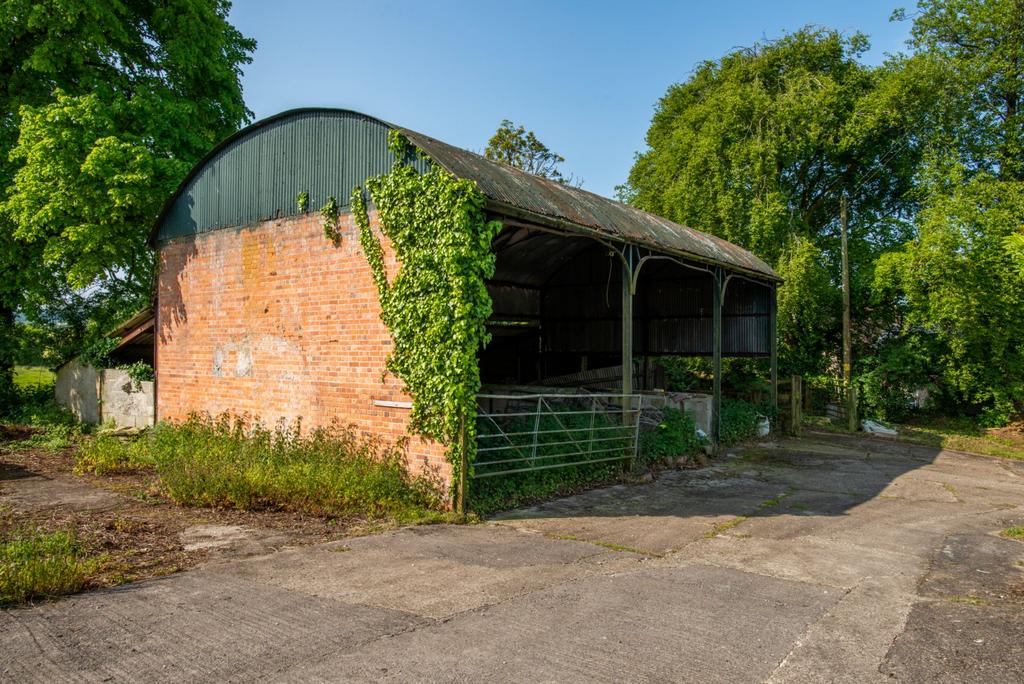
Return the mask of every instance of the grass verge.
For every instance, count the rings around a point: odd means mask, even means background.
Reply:
[[[391,518],[398,522],[422,522],[441,517],[441,498],[436,482],[409,474],[402,450],[358,438],[352,430],[340,427],[322,428],[303,436],[297,426],[269,429],[243,417],[225,415],[215,418],[196,415],[179,424],[159,424],[150,434],[131,440],[102,435],[85,442],[77,453],[76,471],[101,474],[153,468],[158,475],[161,490],[177,503],[187,506],[236,508],[242,510],[284,510],[329,517]]]
[[[102,562],[101,558],[89,556],[72,533],[65,531],[45,532],[32,528],[5,535],[0,541],[0,605],[23,604],[37,598],[48,598],[76,592],[82,589]]]
[[[951,450],[1018,460],[1024,460],[1024,427],[1019,424],[1005,428],[985,428],[978,425],[974,420],[967,418],[940,418],[924,420],[910,424],[898,424],[894,425],[898,432],[895,441]],[[826,431],[850,435],[848,431],[822,418],[807,417],[804,424],[809,427]]]
[[[898,440],[905,442],[1018,460],[1024,460],[1024,433],[1015,428],[989,429],[978,426],[974,420],[962,418],[944,418],[932,421],[898,426],[899,434]]]

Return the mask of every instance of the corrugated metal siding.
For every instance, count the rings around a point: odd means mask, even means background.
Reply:
[[[156,241],[228,227],[249,225],[263,220],[298,214],[296,198],[301,191],[309,192],[309,210],[316,211],[333,195],[342,207],[347,206],[352,187],[365,183],[365,178],[389,171],[395,159],[387,146],[388,124],[353,112],[339,111],[301,111],[256,125],[230,140],[199,165],[165,211],[155,234]],[[422,171],[427,162],[417,160]]]
[[[618,261],[608,256],[605,250],[592,247],[554,274],[544,286],[541,310],[544,352],[557,353],[617,353],[621,348],[621,269]],[[638,355],[710,355],[713,350],[713,297],[711,276],[696,274],[669,262],[651,262],[641,273],[634,302],[634,352]],[[729,356],[767,355],[770,350],[770,316],[771,288],[734,277],[726,287],[722,323],[723,353]]]

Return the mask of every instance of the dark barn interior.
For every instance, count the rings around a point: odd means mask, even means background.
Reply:
[[[666,389],[664,376],[650,360],[661,356],[744,357],[771,356],[774,388],[774,281],[759,280],[706,263],[674,257],[629,244],[614,243],[595,237],[565,234],[532,226],[506,222],[506,227],[495,240],[496,272],[488,285],[494,305],[489,327],[494,339],[480,355],[481,377],[489,388],[515,386],[580,387],[631,392]],[[722,296],[721,318],[715,319],[716,284]],[[624,336],[624,320],[633,322]],[[716,355],[716,319],[720,324]],[[623,375],[622,367],[632,366],[632,373]],[[715,384],[720,387],[720,363]]]

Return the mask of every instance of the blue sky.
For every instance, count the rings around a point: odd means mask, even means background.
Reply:
[[[893,8],[912,5],[905,0],[839,2],[800,0],[669,2],[566,2],[424,1],[236,0],[230,19],[245,34],[258,40],[258,48],[243,78],[245,99],[258,118],[301,106],[335,106],[357,110],[479,152],[504,117],[523,124],[567,160],[562,169],[581,179],[585,189],[609,196],[628,174],[635,152],[642,149],[654,105],[670,84],[685,80],[698,62],[811,23],[870,35],[872,47],[865,60],[875,64],[902,48],[910,26],[888,21]]]

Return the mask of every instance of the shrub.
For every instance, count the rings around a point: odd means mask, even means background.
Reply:
[[[241,417],[224,414],[216,419],[195,414],[180,424],[158,424],[150,434],[133,443],[118,444],[110,439],[96,439],[82,468],[129,468],[152,465],[158,473],[163,490],[179,504],[246,509],[282,509],[329,516],[388,516],[403,520],[420,519],[441,505],[436,483],[408,473],[402,450],[359,439],[352,430],[335,426],[315,430],[303,437],[298,426],[269,428]]]
[[[668,356],[655,358],[655,363],[662,366],[666,376],[667,384],[669,391],[700,391],[707,385],[711,375],[711,365],[709,361],[703,358],[693,357],[681,357]]]
[[[689,415],[677,408],[667,407],[662,410],[662,421],[653,429],[642,432],[639,453],[641,459],[646,465],[696,453],[700,450],[701,440],[696,434],[696,426],[694,420]]]
[[[97,558],[89,558],[72,534],[64,531],[45,533],[33,529],[9,534],[0,540],[0,605],[7,604],[24,603],[38,597],[50,597],[79,591],[102,561]]]
[[[54,401],[52,382],[47,384],[38,384],[19,387],[14,389],[13,399],[4,413],[0,415],[0,419],[7,422],[42,427],[61,426],[72,426],[76,424],[74,416]]]
[[[81,432],[81,427],[68,410],[56,404],[53,395],[53,382],[29,385],[14,388],[10,400],[6,405],[6,409],[0,415],[0,422],[7,422],[40,428],[40,431],[17,443],[19,447],[59,449],[71,446]]]
[[[723,398],[721,410],[721,431],[720,440],[723,445],[728,445],[756,437],[758,423],[762,414],[761,409],[750,403],[734,399]]]

